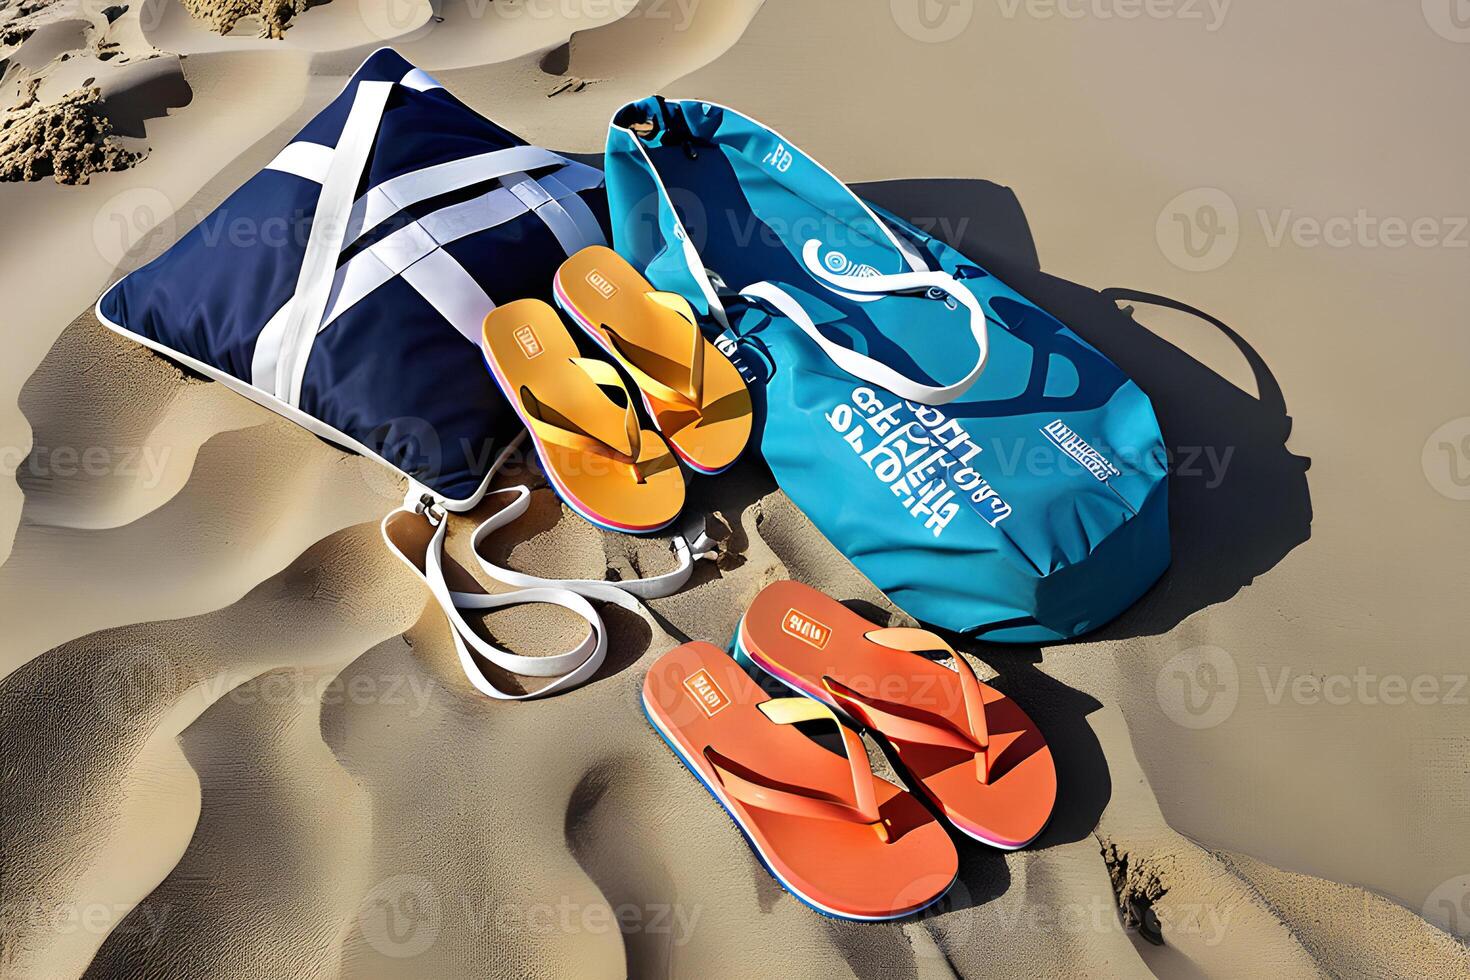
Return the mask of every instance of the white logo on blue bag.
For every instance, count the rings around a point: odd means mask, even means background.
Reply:
[[[779,172],[785,173],[793,163],[794,157],[790,150],[784,146],[784,142],[778,142],[774,148],[762,158],[762,162]]]

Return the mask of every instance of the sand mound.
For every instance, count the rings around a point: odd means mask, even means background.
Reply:
[[[86,184],[94,173],[125,170],[143,158],[144,154],[127,149],[111,136],[114,127],[100,109],[101,91],[95,87],[75,90],[51,105],[36,105],[34,84],[24,101],[6,112],[0,123],[0,181],[30,181],[52,176],[58,184]]]
[[[293,18],[305,9],[305,0],[183,0],[185,6],[193,16],[208,23],[219,34],[228,34],[235,30],[240,21],[249,18],[258,18],[260,22],[259,37],[278,39],[283,37]]]

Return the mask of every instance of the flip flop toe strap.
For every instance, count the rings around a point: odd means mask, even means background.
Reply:
[[[609,458],[632,467],[637,474],[637,463],[641,450],[641,429],[634,404],[614,366],[602,361],[578,357],[569,359],[597,386],[622,390],[625,402],[622,411],[622,430],[619,438],[608,432],[598,435],[583,427],[575,418],[580,412],[558,408],[557,402],[523,385],[519,391],[529,427],[542,441],[569,449]],[[579,428],[572,429],[546,418],[548,409]],[[607,404],[617,406],[609,397]]]
[[[632,345],[607,324],[600,325],[612,346],[639,388],[649,395],[682,411],[697,413],[703,409],[703,393],[705,353],[705,340],[687,300],[678,294],[654,291],[645,295],[648,300],[670,310],[688,325],[690,348],[686,361],[690,366],[681,386],[672,385],[652,375],[641,365],[630,351]]]
[[[966,726],[962,729],[943,714],[911,705],[889,702],[864,695],[828,677],[823,679],[829,690],[845,707],[856,707],[855,714],[887,735],[907,741],[959,749],[975,753],[977,780],[983,784],[989,783],[993,763],[982,686],[967,661],[939,636],[926,630],[902,627],[873,630],[866,634],[867,640],[892,649],[916,653],[931,651],[947,653],[955,663],[966,714]]]
[[[811,818],[860,824],[872,828],[881,841],[888,844],[889,836],[878,809],[874,779],[861,738],[841,723],[830,708],[811,699],[799,697],[764,701],[758,707],[776,724],[790,724],[814,720],[830,720],[840,731],[852,776],[853,798],[849,801],[813,788],[776,783],[710,747],[706,747],[704,755],[724,790],[745,805],[764,810]]]

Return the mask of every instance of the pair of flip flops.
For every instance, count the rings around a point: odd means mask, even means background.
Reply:
[[[880,920],[909,916],[941,898],[953,882],[959,861],[953,843],[939,820],[916,796],[872,773],[856,726],[883,738],[908,780],[952,826],[968,836],[1005,850],[1025,847],[1041,833],[1055,804],[1056,773],[1048,746],[1036,725],[1012,699],[977,679],[969,665],[938,636],[921,629],[880,628],[813,588],[786,580],[764,588],[741,620],[735,643],[736,656],[778,679],[804,697],[771,699],[724,651],[705,643],[687,643],[661,657],[650,670],[643,687],[643,707],[655,729],[733,818],[768,869],[787,890],[818,911],[849,920]],[[823,748],[793,726],[818,719],[834,723],[841,734],[845,758]],[[956,669],[917,655],[921,650],[949,653]]]
[[[614,251],[597,245],[573,254],[558,270],[553,284],[556,303],[633,381],[654,428],[645,428],[617,366],[584,356],[554,308],[539,300],[521,300],[496,308],[484,320],[482,350],[491,373],[528,430],[550,484],[573,510],[598,526],[626,532],[653,532],[672,523],[684,505],[685,485],[680,462],[707,476],[732,466],[752,432],[750,394],[736,367],[704,337],[693,311],[682,295],[658,291]]]

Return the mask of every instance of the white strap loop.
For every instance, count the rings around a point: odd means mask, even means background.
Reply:
[[[988,356],[988,328],[983,308],[970,290],[949,274],[935,271],[860,276],[834,273],[825,268],[819,257],[821,243],[813,238],[803,247],[803,259],[812,275],[834,289],[861,294],[891,294],[937,290],[951,297],[969,312],[971,333],[977,345],[977,359],[965,376],[955,383],[937,386],[926,385],[902,374],[882,362],[830,340],[821,332],[797,300],[784,290],[768,281],[754,283],[742,291],[743,296],[766,303],[795,324],[842,370],[859,379],[882,387],[908,401],[928,405],[944,405],[960,397],[970,388],[983,372]]]
[[[522,516],[529,508],[530,490],[523,485],[491,492],[495,494],[515,494],[512,501],[477,527],[472,535],[471,544],[479,563],[486,573],[509,585],[530,588],[536,587],[565,589],[583,596],[613,603],[636,612],[640,607],[639,599],[660,598],[677,593],[691,577],[695,557],[704,557],[712,551],[712,543],[706,538],[696,540],[695,545],[704,547],[698,555],[683,536],[675,536],[671,541],[677,565],[672,571],[655,576],[621,581],[549,579],[519,572],[496,564],[485,558],[479,549],[480,543],[493,532]]]
[[[559,678],[554,684],[535,692],[539,696],[570,686],[591,675],[605,655],[605,630],[599,616],[585,598],[567,590],[551,588],[530,588],[495,594],[460,593],[448,589],[443,570],[443,543],[449,522],[441,520],[430,543],[425,563],[428,585],[463,639],[481,655],[503,669],[523,676]],[[472,630],[459,613],[460,609],[486,610],[533,603],[553,604],[570,610],[588,623],[589,633],[574,649],[555,656],[529,657],[512,653],[488,643]],[[483,677],[476,670],[471,676],[472,682]]]
[[[498,594],[456,592],[449,588],[445,572],[444,543],[448,525],[447,514],[428,489],[411,480],[403,510],[424,514],[435,526],[424,556],[422,576],[448,620],[465,676],[479,692],[500,700],[529,700],[564,691],[591,679],[606,658],[607,635],[604,623],[588,599],[597,599],[642,614],[640,599],[660,598],[678,592],[690,579],[694,559],[712,556],[715,544],[701,532],[692,542],[679,535],[671,540],[678,567],[661,575],[625,581],[565,580],[542,578],[498,566],[480,554],[480,543],[491,533],[527,513],[531,490],[521,485],[491,492],[514,495],[509,503],[475,528],[470,543],[482,570],[516,589]],[[477,635],[461,610],[486,610],[533,603],[552,604],[571,611],[589,624],[588,635],[571,650],[549,657],[525,657],[497,647]],[[524,676],[557,678],[551,684],[529,693],[509,693],[496,686],[475,663],[475,653],[508,672]],[[384,540],[410,567],[419,568],[412,556],[402,554],[388,532],[391,513],[382,524]],[[504,450],[491,469],[495,472],[525,438],[524,432]]]

